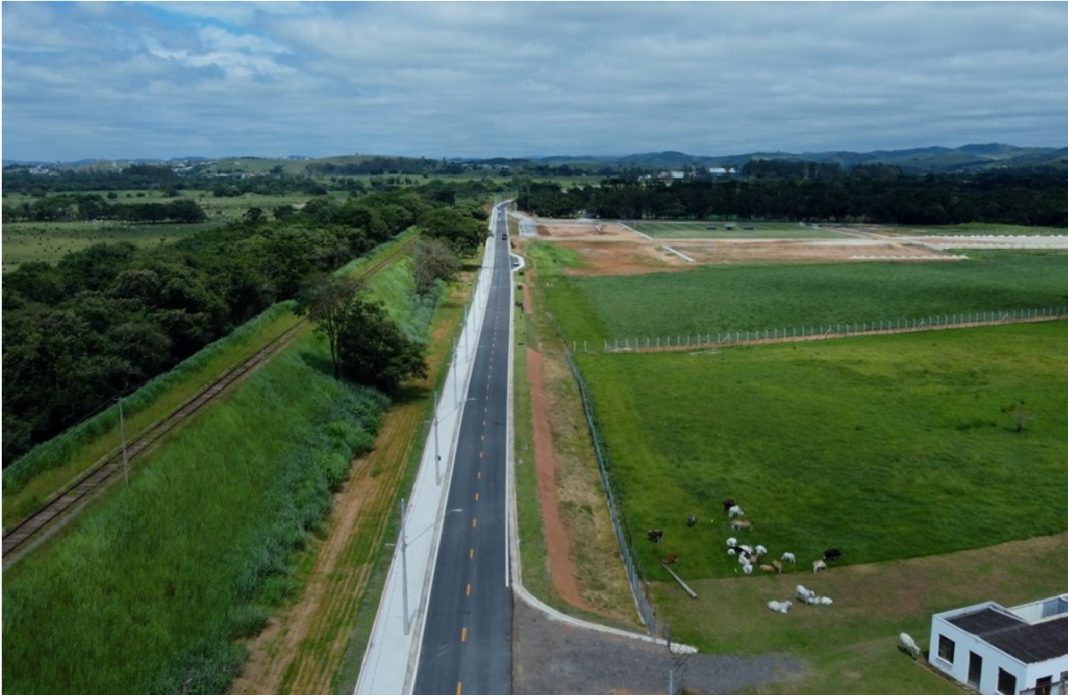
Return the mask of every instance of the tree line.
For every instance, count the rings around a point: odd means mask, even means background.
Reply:
[[[424,223],[427,236],[446,242],[452,251],[467,252],[480,242],[483,210],[473,205],[446,206],[412,190],[355,196],[343,202],[317,197],[298,210],[282,205],[271,214],[254,208],[241,220],[218,229],[203,231],[163,248],[139,249],[128,243],[98,244],[63,257],[55,264],[29,262],[4,276],[3,311],[3,461],[5,466],[30,447],[57,434],[123,393],[168,369],[278,301],[297,297],[313,278],[362,255],[416,223]]]
[[[111,203],[102,196],[93,194],[62,194],[47,196],[14,205],[3,205],[3,218],[8,221],[30,221],[113,220],[154,223],[162,222],[191,223],[204,222],[207,218],[205,211],[193,200],[181,199],[164,202]]]
[[[611,219],[768,219],[802,221],[895,223],[900,224],[951,224],[981,222],[1029,225],[1068,226],[1068,173],[1054,170],[997,172],[966,176],[941,175],[907,176],[890,166],[856,167],[844,172],[838,167],[822,165],[806,167],[803,162],[777,168],[762,163],[745,179],[664,183],[644,183],[617,179],[602,181],[600,185],[567,189],[553,183],[529,183],[520,188],[518,206],[542,216],[568,217],[583,213]]]

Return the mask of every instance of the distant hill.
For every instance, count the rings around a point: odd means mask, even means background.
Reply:
[[[444,160],[383,155],[356,154],[314,158],[300,155],[272,158],[250,156],[218,158],[191,156],[166,160],[150,159],[97,160],[91,159],[63,163],[4,160],[3,166],[41,166],[58,169],[117,169],[136,163],[148,163],[169,166],[194,165],[203,172],[264,172],[277,167],[289,174],[302,174],[324,164],[339,166],[351,165],[375,159],[391,160],[394,169],[404,163],[447,162],[489,166],[521,166],[525,161],[540,165],[585,167],[590,170],[608,167],[621,167],[645,169],[677,169],[687,166],[703,167],[730,166],[739,168],[751,160],[776,159],[837,163],[847,168],[865,164],[889,164],[913,173],[950,173],[1020,167],[1046,166],[1068,168],[1068,147],[1022,147],[1000,143],[984,143],[951,148],[936,146],[863,152],[839,151],[800,152],[766,151],[721,155],[695,155],[677,151],[666,151],[615,156],[580,155],[557,155],[514,158],[448,158]]]
[[[536,161],[548,163],[568,162],[578,164],[582,162],[669,169],[684,166],[713,166],[718,165],[739,167],[752,160],[765,159],[799,160],[821,162],[835,162],[847,168],[863,164],[891,164],[915,172],[954,172],[1000,168],[1044,166],[1068,166],[1065,156],[1067,148],[1023,147],[999,143],[965,145],[957,148],[935,146],[894,150],[878,150],[867,152],[837,151],[803,152],[763,151],[723,155],[692,155],[676,151],[645,153],[613,157],[536,157]]]

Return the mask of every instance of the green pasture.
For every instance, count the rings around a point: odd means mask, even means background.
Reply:
[[[725,537],[767,546],[773,555],[792,550],[803,568],[830,546],[843,549],[845,565],[936,554],[1068,530],[1059,482],[1068,475],[1068,323],[1057,322],[686,353],[579,355],[606,442],[615,486],[634,534],[633,549],[653,578],[667,578],[656,564],[659,556],[677,552],[688,578],[734,576],[739,566],[725,554]],[[736,499],[754,525],[750,532],[730,532],[720,502],[727,497]],[[647,528],[664,529],[664,545],[650,544],[642,535]],[[685,526],[689,512],[699,516],[696,528]]]
[[[70,222],[26,222],[4,223],[3,228],[3,271],[7,272],[26,262],[39,261],[53,263],[66,254],[83,249],[100,242],[129,242],[141,248],[158,247],[174,242],[218,225],[218,223],[138,225],[130,225],[113,222],[74,221]]]
[[[924,317],[958,312],[1068,306],[1068,252],[969,252],[970,260],[955,262],[773,265],[704,267],[684,272],[596,277],[556,275],[547,279],[557,315],[569,339],[595,343],[603,338],[703,334],[739,330],[757,330]],[[556,269],[576,263],[576,259],[547,248],[543,242],[531,248],[540,268]]]
[[[655,238],[674,239],[794,239],[843,238],[849,236],[841,233],[823,229],[803,226],[795,222],[743,222],[710,220],[708,221],[645,221],[637,222],[632,225],[639,231]],[[731,230],[725,225],[731,225]]]
[[[1068,235],[1068,228],[1015,225],[992,223],[973,222],[955,225],[931,226],[918,227],[914,226],[880,228],[880,233],[886,233],[906,235],[1004,235],[1008,236],[1029,235],[1047,236],[1052,235]]]
[[[249,193],[233,197],[215,197],[211,191],[189,190],[182,192],[182,197],[196,201],[208,214],[208,222],[193,224],[135,224],[110,221],[16,222],[3,224],[3,272],[13,270],[23,263],[34,261],[54,262],[67,253],[83,249],[95,243],[128,241],[139,247],[153,247],[165,245],[207,229],[212,229],[241,218],[250,208],[260,207],[270,219],[274,209],[283,205],[301,206],[313,197],[305,194],[263,195]],[[119,191],[115,202],[166,202],[174,199],[165,197],[161,191]],[[21,194],[6,194],[3,199],[5,205],[14,205],[33,200],[32,196]],[[330,195],[339,201],[349,198],[348,193],[334,193]],[[106,192],[88,191],[102,196]]]

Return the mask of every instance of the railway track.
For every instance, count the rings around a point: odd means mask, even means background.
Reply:
[[[103,457],[60,490],[52,495],[34,512],[3,533],[2,542],[3,567],[8,567],[37,545],[49,538],[78,513],[93,496],[120,476],[123,471],[122,449],[118,448]],[[307,319],[302,319],[265,344],[262,349],[233,366],[169,414],[129,441],[126,448],[129,462],[151,449],[158,442],[216,399],[231,387],[282,351],[303,334],[302,329],[307,328]],[[410,246],[411,240],[406,240],[388,253],[356,271],[359,278],[370,278],[389,265]]]

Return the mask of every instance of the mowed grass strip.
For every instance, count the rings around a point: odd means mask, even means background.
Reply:
[[[968,252],[970,260],[953,263],[889,263],[735,266],[707,267],[685,272],[609,277],[570,277],[558,275],[549,291],[568,337],[578,341],[631,337],[692,335],[741,330],[757,330],[924,317],[961,312],[1068,305],[1068,252]],[[555,262],[553,254],[540,253],[541,260]]]
[[[739,569],[723,545],[728,535],[767,546],[773,556],[792,550],[803,570],[827,548],[839,547],[850,564],[943,553],[1062,531],[1068,528],[1060,482],[1068,479],[1068,325],[1058,322],[690,353],[627,355],[579,355],[606,440],[616,487],[634,536],[636,555],[653,578],[666,578],[657,563],[661,555],[679,553],[681,574],[687,578],[731,576]],[[720,502],[728,496],[738,501],[754,524],[750,532],[730,533]],[[664,529],[662,546],[645,541],[645,529]],[[685,527],[689,512],[700,518],[696,528]]]
[[[1046,236],[1068,235],[1068,228],[973,222],[955,225],[912,227],[898,227],[894,226],[880,227],[877,231],[881,233],[886,233],[908,235],[965,235]]]
[[[700,596],[694,602],[673,583],[653,583],[652,593],[675,638],[718,653],[739,654],[789,653],[804,660],[807,669],[801,678],[756,689],[765,694],[823,695],[827,693],[886,695],[911,695],[917,693],[961,694],[957,685],[923,667],[897,649],[897,634],[907,631],[924,651],[927,647],[932,613],[993,599],[1009,607],[1064,591],[1063,556],[1068,533],[951,554],[835,569],[815,577],[786,575],[755,578],[697,580],[691,583]],[[770,613],[765,604],[771,600],[792,599],[798,582],[835,601],[829,608],[795,605],[786,616]]]
[[[816,227],[804,226],[796,222],[740,222],[711,220],[709,221],[642,221],[635,224],[637,230],[654,238],[675,239],[808,239],[849,238],[845,234]]]

